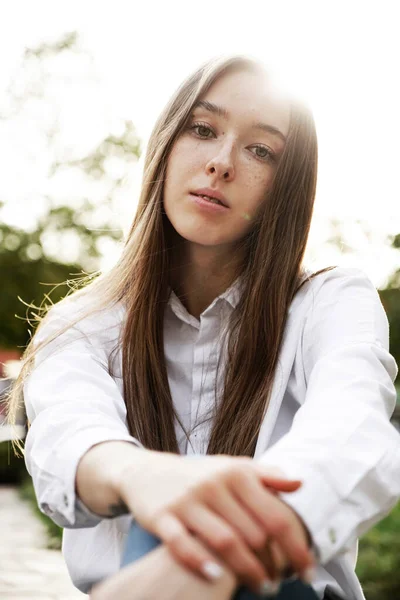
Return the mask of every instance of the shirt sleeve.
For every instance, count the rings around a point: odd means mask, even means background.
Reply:
[[[306,395],[304,403],[296,412],[290,431],[257,459],[264,464],[279,467],[288,477],[302,480],[302,487],[297,492],[280,494],[281,498],[297,512],[308,528],[320,562],[324,564],[339,554],[347,551],[361,535],[390,512],[400,497],[400,436],[390,422],[396,400],[394,382],[398,371],[396,363],[389,351],[389,327],[387,317],[375,288],[366,275],[358,269],[337,269],[323,284],[317,293],[305,323],[302,342]]]
[[[140,442],[130,435],[126,425],[126,408],[120,391],[115,380],[108,372],[108,358],[106,348],[100,343],[94,344],[89,335],[78,326],[72,326],[37,352],[33,367],[24,384],[24,401],[30,426],[25,441],[25,460],[27,469],[32,478],[39,508],[61,527],[70,528],[93,527],[106,517],[91,512],[76,495],[75,484],[76,470],[81,457],[94,445],[107,441],[126,441],[143,448]],[[70,322],[64,310],[54,305],[35,337],[36,342],[42,341]],[[102,339],[107,339],[107,332],[103,332]]]

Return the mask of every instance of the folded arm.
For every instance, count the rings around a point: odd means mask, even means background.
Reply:
[[[77,495],[75,482],[79,462],[92,447],[102,442],[125,442],[126,455],[143,446],[130,435],[125,423],[126,411],[120,388],[108,372],[108,349],[114,345],[118,330],[101,319],[98,335],[94,338],[99,342],[94,345],[88,335],[88,327],[94,328],[93,319],[91,323],[72,327],[38,352],[33,368],[24,385],[24,397],[27,415],[31,425],[25,440],[25,458],[27,469],[32,478],[39,507],[46,514],[58,525],[65,528],[81,528],[97,526],[107,513],[106,505],[110,504],[105,494],[93,494],[104,501],[103,505],[86,506]],[[37,334],[36,341],[43,340],[67,324],[74,311],[63,306],[56,305],[51,311],[50,317]],[[105,490],[107,486],[98,481],[93,491]],[[96,470],[106,477],[110,469]]]
[[[346,269],[346,275],[342,273],[330,278],[321,286],[305,325],[303,336],[303,361],[307,392],[305,401],[296,414],[289,432],[258,459],[265,464],[278,466],[289,477],[296,477],[303,481],[302,487],[293,494],[279,494],[302,518],[310,533],[322,564],[348,549],[365,532],[388,513],[400,497],[400,437],[389,421],[397,399],[394,383],[398,367],[389,352],[389,332],[387,318],[375,288],[363,272],[356,269]]]

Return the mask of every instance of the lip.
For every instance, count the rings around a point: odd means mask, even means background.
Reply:
[[[201,210],[214,214],[224,212],[230,208],[221,204],[213,203],[205,199],[200,196],[190,192],[189,196]]]
[[[229,208],[229,204],[225,197],[217,190],[209,188],[203,188],[189,192],[192,194],[197,195],[206,195],[216,199],[223,203],[225,207]]]

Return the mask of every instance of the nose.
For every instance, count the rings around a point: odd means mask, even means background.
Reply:
[[[233,179],[235,175],[234,161],[233,159],[234,149],[232,144],[225,144],[208,162],[206,165],[206,170],[207,174],[215,176],[218,179],[222,179],[225,181],[229,181]]]

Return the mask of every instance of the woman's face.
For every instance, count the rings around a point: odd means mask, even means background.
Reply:
[[[204,246],[232,246],[249,232],[256,215],[266,200],[266,195],[276,170],[279,158],[283,151],[289,127],[290,109],[288,101],[283,99],[271,85],[264,74],[241,70],[227,74],[216,81],[194,109],[185,130],[175,142],[168,161],[163,201],[166,214],[177,233],[190,242]],[[222,195],[223,201],[228,208],[216,207],[195,194],[206,193],[210,196]]]

